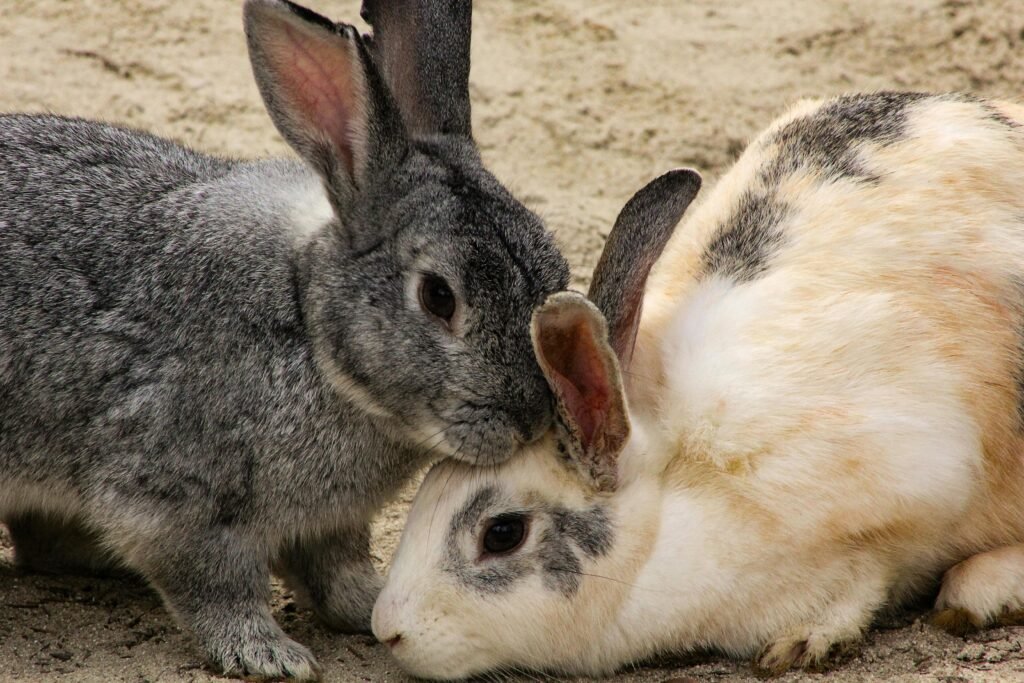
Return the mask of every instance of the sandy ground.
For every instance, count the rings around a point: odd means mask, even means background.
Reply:
[[[670,167],[687,165],[715,178],[754,134],[797,97],[882,88],[953,90],[1024,100],[1024,7],[1021,0],[647,0],[477,0],[473,70],[474,125],[484,155],[494,171],[549,221],[574,268],[577,284],[584,284],[617,209],[645,180]],[[118,121],[168,135],[210,152],[248,157],[288,152],[263,111],[248,69],[237,1],[1,0],[0,5],[0,110],[45,110]],[[0,681],[213,681],[195,649],[147,588],[122,581],[19,575],[11,568],[9,544],[0,529]],[[841,681],[895,680],[922,681],[1024,680],[1024,629],[1002,628],[962,640],[936,632],[915,612],[869,634],[863,647],[839,662],[828,678]],[[371,637],[342,637],[322,630],[278,589],[275,607],[285,629],[316,652],[330,681],[404,680]],[[754,680],[748,664],[711,657],[655,663],[623,674],[620,681]],[[383,567],[397,539],[406,504],[401,501],[380,517],[376,552]],[[317,10],[338,18],[357,19],[358,0],[309,0]],[[780,680],[817,680],[818,674],[791,674]]]

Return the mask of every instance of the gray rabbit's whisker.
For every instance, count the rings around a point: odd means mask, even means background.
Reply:
[[[447,431],[447,427],[441,429],[433,434],[425,438],[421,441],[415,444],[415,448],[419,449],[424,446],[429,442],[441,436],[443,442],[443,436]],[[434,447],[428,448],[428,452],[431,451],[440,444],[436,444]]]
[[[515,674],[523,676],[532,681],[557,680],[555,678],[544,672],[539,670],[535,671],[515,666],[511,666],[509,670]]]
[[[423,450],[424,456],[428,459],[435,454],[436,449],[438,449],[441,445],[445,443],[447,439],[444,431],[434,436],[437,438],[437,442],[433,445]]]

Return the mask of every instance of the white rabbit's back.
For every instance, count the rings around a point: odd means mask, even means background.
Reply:
[[[678,231],[652,277],[633,367],[634,374],[660,381],[632,384],[636,411],[657,416],[676,484],[716,475],[745,513],[773,523],[768,542],[801,533],[828,545],[869,538],[906,546],[905,567],[1020,536],[1024,514],[1005,503],[1022,497],[1021,357],[1024,302],[1024,129],[1015,121],[1021,109],[963,97],[881,93],[799,104],[762,134]]]

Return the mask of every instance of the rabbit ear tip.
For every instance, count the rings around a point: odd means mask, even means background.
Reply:
[[[695,169],[690,167],[683,167],[676,169],[676,173],[684,174],[693,180],[698,182],[702,182],[703,178],[701,173]]]
[[[268,11],[279,11],[289,9],[291,4],[283,0],[245,0],[243,6],[243,11],[246,13]]]
[[[681,185],[688,185],[695,186],[698,190],[703,182],[703,176],[696,170],[689,167],[681,167],[669,171],[662,175],[663,178],[669,178]]]

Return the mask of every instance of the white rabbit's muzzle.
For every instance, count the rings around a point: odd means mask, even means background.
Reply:
[[[414,605],[408,594],[400,590],[384,590],[373,610],[372,629],[375,637],[389,648],[391,654],[406,672],[419,678],[448,680],[465,678],[495,668],[496,662],[492,661],[487,648],[472,634],[452,627],[447,610],[440,610],[435,616],[431,616],[433,610],[425,609],[421,600]]]
[[[609,571],[600,564],[611,556],[616,534],[615,521],[606,501],[596,499],[570,470],[557,461],[554,442],[530,447],[508,462],[493,468],[472,467],[451,460],[440,463],[427,475],[416,498],[384,588],[375,606],[372,623],[374,633],[407,672],[420,677],[452,679],[516,667],[543,669],[564,664],[557,655],[572,650],[571,660],[590,650],[592,626],[600,630],[617,611],[600,609],[600,618],[577,619],[580,609],[590,605],[587,584],[591,571],[603,576]],[[565,646],[551,649],[552,642]]]

